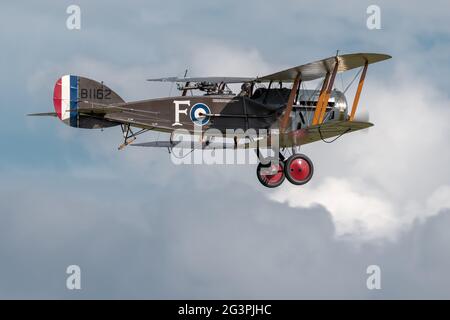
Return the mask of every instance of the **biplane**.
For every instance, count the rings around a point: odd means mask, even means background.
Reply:
[[[355,117],[368,66],[368,65],[391,58],[389,55],[372,53],[357,53],[335,56],[260,77],[175,77],[152,79],[147,80],[176,83],[180,93],[176,96],[138,101],[126,102],[116,93],[103,83],[75,75],[65,75],[58,79],[54,87],[53,96],[54,112],[30,114],[36,116],[55,116],[70,127],[93,129],[121,126],[124,140],[119,149],[129,145],[145,147],[162,147],[170,149],[182,144],[172,138],[172,133],[181,128],[192,134],[201,130],[201,141],[195,145],[199,148],[254,148],[259,160],[256,172],[259,181],[265,186],[271,188],[281,185],[286,177],[293,185],[302,185],[310,181],[314,171],[313,163],[307,156],[299,152],[300,146],[314,142],[340,136],[372,126],[370,122],[359,120]],[[360,67],[360,69],[354,80],[360,75],[358,84],[351,108],[347,104],[345,93],[334,88],[336,74]],[[208,135],[209,128],[224,133],[230,129],[241,129],[245,133],[252,129],[258,134],[239,137],[235,136],[232,142],[212,143],[214,137]],[[156,131],[170,133],[170,140],[138,143],[134,143],[137,136],[148,131]],[[262,156],[260,145],[270,147],[274,144],[272,134],[277,131],[277,144],[280,150],[273,156]],[[304,83],[315,80],[319,83],[315,90],[305,88]],[[240,93],[235,93],[229,88],[241,84]],[[194,148],[190,143],[183,147]],[[266,143],[260,144],[263,139]],[[262,137],[260,132],[265,132]]]

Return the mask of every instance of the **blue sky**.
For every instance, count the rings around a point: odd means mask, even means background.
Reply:
[[[450,28],[447,2],[344,1],[338,5],[330,1],[225,2],[179,1],[135,1],[131,4],[96,1],[43,1],[31,4],[26,2],[1,3],[0,15],[2,116],[0,120],[0,175],[0,298],[309,298],[450,298],[448,271],[450,264],[448,233],[450,203],[448,129]],[[145,83],[147,77],[182,75],[187,67],[192,76],[224,75],[231,76],[257,76],[333,55],[338,48],[343,53],[368,51],[392,54],[393,59],[370,67],[360,109],[368,111],[375,126],[367,132],[350,135],[331,145],[315,144],[302,149],[314,160],[316,171],[312,182],[300,189],[287,184],[277,190],[262,189],[255,177],[255,166],[174,166],[164,150],[117,149],[121,133],[118,127],[102,131],[72,129],[53,119],[26,118],[25,113],[51,111],[53,84],[63,74],[76,74],[104,81],[127,101],[169,95],[170,85]],[[83,289],[75,292],[65,289],[65,268],[70,264],[81,265]],[[366,267],[372,263],[381,266],[383,289],[375,292],[366,289]],[[65,27],[67,6],[75,3],[81,7],[81,30],[71,31]],[[372,3],[381,7],[382,30],[366,29],[366,8]],[[344,75],[345,84],[353,75]]]

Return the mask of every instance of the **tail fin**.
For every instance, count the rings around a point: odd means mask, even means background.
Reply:
[[[59,119],[70,126],[80,128],[101,128],[118,125],[97,117],[93,117],[79,113],[77,109],[94,104],[109,105],[125,102],[120,96],[102,83],[83,77],[72,75],[63,75],[56,83],[54,88],[53,101],[56,114]]]

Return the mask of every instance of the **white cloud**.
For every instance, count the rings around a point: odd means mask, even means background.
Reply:
[[[331,213],[336,229],[337,236],[349,236],[367,240],[382,237],[391,237],[399,230],[399,222],[395,218],[395,207],[390,203],[375,194],[371,194],[372,189],[366,184],[344,179],[340,179],[332,177],[327,177],[316,187],[305,187],[300,190],[296,187],[291,185],[278,191],[270,196],[271,199],[280,202],[286,202],[292,207],[309,208],[319,205],[323,206]]]
[[[191,44],[190,53],[190,59],[192,64],[192,68],[195,73],[204,76],[210,76],[219,75],[245,77],[250,77],[261,76],[271,71],[275,66],[270,64],[264,60],[259,51],[254,48],[246,48],[242,46],[234,46],[207,39],[203,39],[196,44]],[[198,50],[201,46],[202,50]]]
[[[435,213],[440,211],[441,210],[446,209],[450,209],[450,186],[448,185],[443,185],[434,191],[431,195],[427,200],[427,207],[429,211]]]
[[[385,75],[387,81],[368,80],[360,103],[363,109],[370,110],[371,119],[376,125],[366,133],[356,133],[343,137],[336,146],[328,147],[311,146],[310,148],[319,148],[320,165],[316,166],[316,177],[311,186],[299,187],[287,187],[270,196],[272,200],[287,202],[291,206],[303,208],[316,204],[322,205],[332,214],[338,236],[349,235],[359,240],[394,239],[402,231],[410,227],[416,219],[424,219],[437,213],[448,206],[448,184],[450,153],[447,140],[450,132],[447,121],[450,117],[448,98],[429,84],[419,80],[418,75],[411,73],[400,63],[392,75]],[[333,157],[333,163],[326,162],[331,153]],[[335,168],[334,172],[327,171],[326,166]]]

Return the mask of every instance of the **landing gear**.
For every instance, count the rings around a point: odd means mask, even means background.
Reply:
[[[260,163],[257,168],[257,176],[260,183],[266,187],[273,188],[280,186],[286,178],[294,185],[303,185],[310,181],[313,175],[314,169],[312,161],[305,155],[297,153],[292,154],[287,160],[280,152],[278,163],[275,162],[274,159],[265,159],[265,161]]]
[[[301,185],[305,184],[310,181],[313,175],[314,168],[311,160],[306,156],[302,154],[294,154],[286,160],[285,169],[285,175],[288,180],[295,185]]]

